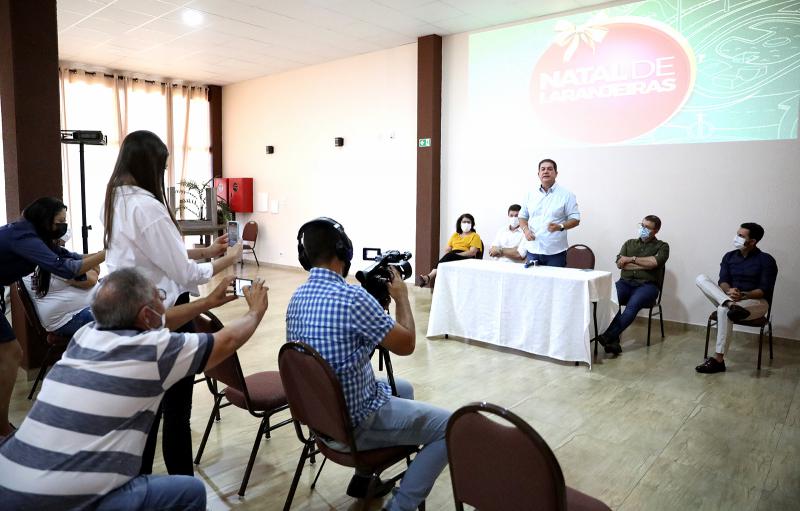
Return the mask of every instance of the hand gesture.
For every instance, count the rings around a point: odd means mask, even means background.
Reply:
[[[250,311],[256,313],[260,319],[265,313],[268,307],[268,288],[262,278],[257,277],[251,286],[245,286],[242,290]]]
[[[228,249],[227,255],[230,256],[236,260],[240,260],[242,256],[243,246],[241,242],[239,242],[234,245]]]
[[[742,294],[738,288],[730,288],[727,293],[730,298],[734,301],[738,301],[742,298]]]
[[[225,254],[228,247],[228,236],[229,235],[225,234],[215,239],[213,243],[208,247],[208,251],[207,253],[209,258],[219,257]]]
[[[398,299],[407,298],[408,294],[407,288],[398,270],[394,267],[390,267],[391,274],[392,276],[390,282],[387,283],[389,294],[393,300],[397,301]]]
[[[230,275],[232,276],[225,276],[209,295],[207,295],[206,300],[210,308],[215,308],[230,302],[237,298],[231,286],[236,276]]]
[[[535,240],[536,238],[532,230],[528,228],[529,229],[525,230],[525,236],[526,240],[531,241]]]
[[[491,247],[489,251],[489,256],[494,257],[498,257],[502,254],[501,250],[496,247]]]
[[[559,224],[553,223],[549,223],[547,228],[549,232],[556,232],[561,230],[561,226]]]

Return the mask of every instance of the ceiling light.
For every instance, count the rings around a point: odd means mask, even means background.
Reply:
[[[187,9],[182,12],[182,19],[185,24],[191,26],[200,26],[203,22],[203,18],[202,14],[198,11],[190,9]]]

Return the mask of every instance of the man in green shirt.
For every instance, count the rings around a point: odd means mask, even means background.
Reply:
[[[627,240],[623,245],[617,258],[617,265],[621,270],[621,279],[616,282],[617,295],[620,304],[625,306],[624,311],[617,313],[606,331],[595,340],[604,346],[605,353],[621,354],[620,335],[634,320],[640,310],[651,306],[656,302],[663,279],[664,266],[669,256],[669,244],[655,238],[661,227],[661,221],[656,215],[648,215],[641,221],[637,238]]]

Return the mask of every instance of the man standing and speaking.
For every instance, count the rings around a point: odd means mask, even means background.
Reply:
[[[558,173],[556,161],[549,159],[544,159],[539,163],[538,174],[541,184],[537,190],[529,192],[519,213],[520,225],[527,241],[527,266],[537,261],[537,265],[566,267],[566,252],[569,246],[566,231],[580,225],[580,214],[575,195],[555,182]]]

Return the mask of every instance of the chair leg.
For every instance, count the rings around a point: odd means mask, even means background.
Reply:
[[[260,264],[257,257],[255,250],[253,249],[252,251],[257,264],[257,267],[260,267]]]
[[[708,357],[708,349],[710,336],[710,332],[711,324],[712,320],[710,318],[707,323],[707,327],[705,343],[704,359]]]
[[[49,345],[44,357],[40,368],[35,379],[32,387],[28,396],[28,400],[32,400],[34,394],[40,382],[42,381],[47,370],[48,365],[53,348],[53,346]]]
[[[663,338],[665,337],[663,321],[663,310],[660,304],[659,305],[659,320],[660,324],[661,336]]]
[[[769,335],[770,359],[772,360],[773,358],[773,341],[772,328],[771,319],[768,323]]]
[[[289,511],[299,480],[305,461],[309,456],[309,452],[313,443],[308,441],[304,447],[299,460],[284,506],[284,511]]]
[[[266,416],[261,422],[259,428],[251,453],[238,495],[244,497],[245,492],[256,456],[258,452],[261,440],[264,433],[266,422]]]
[[[215,418],[219,417],[219,407],[222,397],[223,396],[215,397],[214,406],[211,413],[200,445],[196,456],[194,461],[195,465],[199,465],[205,447]]]
[[[649,310],[648,319],[648,323],[647,342],[647,346],[650,346],[651,331],[652,315],[653,308],[651,307]]]
[[[311,485],[311,489],[314,489],[323,469],[326,461],[327,461],[327,457],[323,457],[323,461],[319,468],[315,477]]]
[[[269,419],[269,416],[265,416],[263,420],[266,422],[266,426],[264,434],[265,435],[265,439],[267,440],[271,439],[271,435],[270,431],[271,431]]]
[[[760,330],[759,341],[758,359],[757,366],[757,370],[759,370],[760,372],[761,366],[762,356],[763,334],[763,328]]]

